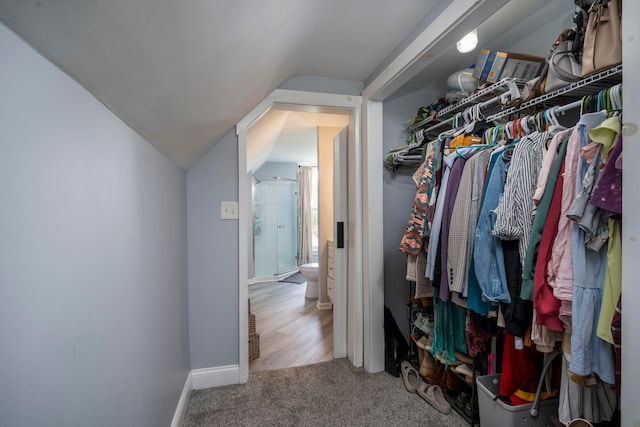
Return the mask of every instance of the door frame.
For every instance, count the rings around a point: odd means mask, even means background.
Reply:
[[[250,212],[247,165],[247,137],[249,128],[274,107],[296,111],[323,112],[334,112],[337,108],[349,114],[349,168],[348,172],[349,188],[349,223],[353,245],[349,245],[348,288],[354,294],[354,299],[343,306],[349,315],[346,330],[333,331],[344,336],[344,341],[347,341],[347,356],[354,366],[359,367],[363,365],[363,338],[364,322],[362,314],[362,269],[362,184],[360,131],[361,111],[361,96],[276,89],[260,103],[235,126],[238,139],[238,222],[239,251],[238,274],[239,284],[238,288],[239,364],[239,383],[247,383],[249,374],[248,349],[248,264],[249,234],[248,227]],[[347,330],[355,331],[347,338]]]

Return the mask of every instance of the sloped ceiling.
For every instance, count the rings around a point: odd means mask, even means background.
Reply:
[[[300,112],[277,109],[271,109],[256,124],[249,129],[247,140],[247,167],[250,172],[255,172],[265,161],[292,163],[317,164],[317,133],[316,129],[320,127],[343,128],[349,124],[349,116],[338,114]]]
[[[188,169],[245,115],[273,90],[290,77],[300,75],[314,75],[342,80],[363,81],[435,4],[437,0],[405,0],[398,2],[383,0],[200,0],[178,1],[132,0],[0,0],[0,19],[44,55],[83,85],[125,122],[181,167]]]

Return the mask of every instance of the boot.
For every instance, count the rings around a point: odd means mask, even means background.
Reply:
[[[429,351],[422,350],[424,354],[420,364],[420,373],[423,377],[427,378],[431,376],[436,372],[438,365],[433,357]]]

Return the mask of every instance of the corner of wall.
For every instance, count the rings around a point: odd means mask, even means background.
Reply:
[[[170,426],[173,427],[179,427],[182,425],[187,409],[189,400],[193,389],[192,382],[191,372],[189,372],[186,379],[171,423]]]

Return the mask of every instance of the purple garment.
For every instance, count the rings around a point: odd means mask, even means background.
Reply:
[[[439,298],[443,301],[449,301],[449,282],[451,275],[448,274],[447,265],[447,259],[449,232],[451,218],[465,162],[465,158],[459,157],[453,165],[450,171],[445,198],[442,202],[444,203],[440,238],[441,256],[441,282],[439,288]]]
[[[615,145],[610,154],[604,169],[601,173],[598,181],[593,191],[590,202],[591,204],[604,210],[610,212],[610,217],[614,219],[620,220],[622,213],[622,166],[620,160],[622,156],[622,136],[620,135]]]

